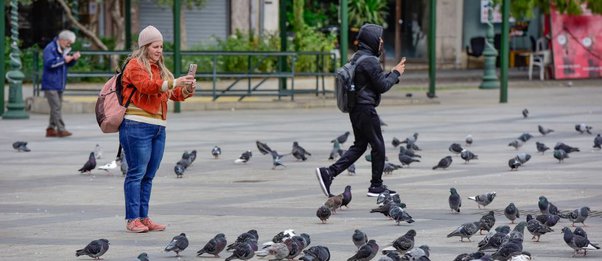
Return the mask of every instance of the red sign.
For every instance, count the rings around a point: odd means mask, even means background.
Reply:
[[[554,75],[554,79],[579,78],[595,78],[602,77],[602,16],[592,14],[589,10],[584,10],[583,14],[576,16],[563,14],[561,15],[551,7],[551,31],[552,37],[551,41],[553,57]]]

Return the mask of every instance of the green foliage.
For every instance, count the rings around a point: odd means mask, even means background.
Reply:
[[[306,25],[301,31],[295,34],[295,39],[298,39],[297,46],[291,47],[298,51],[311,51],[328,52],[335,49],[336,35],[325,35]],[[315,72],[320,71],[318,67],[318,57],[314,55],[299,55],[295,65],[295,70],[298,72]],[[328,71],[328,68],[333,65],[331,59],[325,58],[325,65],[322,71]]]
[[[385,25],[385,20],[388,15],[388,10],[387,1],[379,0],[354,0],[349,2],[349,26],[360,28],[364,23],[371,23],[381,25]]]

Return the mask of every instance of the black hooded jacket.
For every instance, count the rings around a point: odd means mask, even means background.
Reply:
[[[356,66],[354,81],[357,89],[363,89],[358,93],[357,100],[357,104],[363,104],[377,106],[380,104],[381,94],[386,92],[395,84],[399,82],[400,73],[394,70],[385,74],[378,59],[364,59],[361,63]],[[384,29],[380,26],[372,24],[367,24],[362,26],[358,34],[359,48],[350,61],[354,62],[360,57],[364,55],[369,55],[379,57],[380,38]]]

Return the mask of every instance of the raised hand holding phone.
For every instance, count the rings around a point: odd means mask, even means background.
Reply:
[[[405,69],[405,65],[406,57],[402,57],[401,61],[392,69],[400,73],[401,76],[404,73]]]

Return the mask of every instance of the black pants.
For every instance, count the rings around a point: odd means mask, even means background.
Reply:
[[[380,186],[382,183],[382,177],[385,159],[385,149],[379,117],[373,105],[358,105],[349,113],[350,119],[353,129],[355,139],[354,143],[343,155],[340,159],[329,167],[329,171],[336,176],[348,168],[352,164],[360,158],[366,150],[369,143],[371,147],[372,171],[371,186]]]

